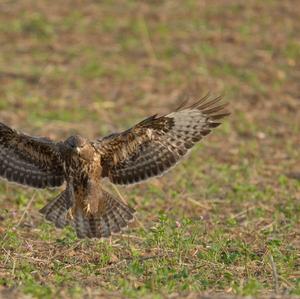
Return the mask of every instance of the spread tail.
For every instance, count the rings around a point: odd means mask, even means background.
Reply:
[[[78,238],[84,238],[86,237],[91,238],[100,238],[109,237],[111,233],[115,233],[120,232],[123,228],[127,227],[128,223],[133,220],[134,209],[128,206],[122,202],[106,191],[102,189],[101,208],[96,214],[87,213],[80,207],[76,207],[74,211],[73,216],[72,224],[76,231]]]
[[[44,214],[46,219],[54,223],[56,227],[61,228],[62,228],[68,224],[67,214],[68,210],[72,207],[73,203],[73,198],[71,192],[71,191],[68,187],[66,190],[59,194],[56,198],[51,201],[41,209],[40,208],[40,213]]]

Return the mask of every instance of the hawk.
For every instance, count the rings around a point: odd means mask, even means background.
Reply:
[[[220,125],[221,119],[230,114],[224,110],[226,104],[220,103],[221,97],[209,100],[207,96],[190,105],[185,103],[174,112],[160,116],[156,114],[145,119],[127,130],[120,133],[114,133],[105,137],[91,141],[79,135],[71,136],[64,141],[56,142],[44,137],[33,137],[17,131],[0,122],[0,176],[10,181],[37,188],[59,187],[65,183],[65,190],[40,210],[46,219],[54,223],[56,227],[61,228],[67,225],[73,226],[79,238],[95,238],[108,237],[113,233],[120,232],[133,218],[135,210],[104,189],[101,181],[106,177],[114,184],[127,185],[140,182],[153,177],[161,175],[181,160],[197,142],[210,133],[212,129]]]

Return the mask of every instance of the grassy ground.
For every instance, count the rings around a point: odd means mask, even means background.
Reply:
[[[0,1],[0,121],[35,135],[46,135],[58,140],[74,132],[93,137],[123,129],[152,113],[169,111],[177,106],[186,94],[201,96],[210,91],[214,95],[222,94],[230,104],[231,115],[224,124],[195,149],[187,160],[162,178],[118,191],[138,210],[137,220],[124,236],[114,236],[110,241],[78,240],[71,229],[59,231],[43,220],[37,210],[60,191],[27,189],[4,182],[0,182],[0,288],[5,296],[30,295],[41,298],[85,296],[141,298],[182,297],[197,298],[197,293],[266,296],[271,294],[300,295],[300,182],[286,177],[290,171],[299,170],[300,46],[300,7],[297,1],[222,0],[198,1],[86,1],[42,1]]]

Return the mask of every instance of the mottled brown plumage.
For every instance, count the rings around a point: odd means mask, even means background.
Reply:
[[[54,142],[46,138],[32,137],[16,131],[0,123],[0,176],[14,182],[38,188],[57,187],[66,182],[66,189],[54,199],[41,209],[47,220],[52,221],[57,227],[61,228],[69,224],[75,228],[78,237],[107,237],[127,226],[128,222],[133,219],[134,210],[103,189],[101,180],[107,176],[112,183],[125,185],[139,182],[152,177],[162,174],[181,160],[195,144],[220,124],[220,120],[228,114],[224,111],[225,105],[220,103],[221,97],[209,101],[207,96],[190,106],[184,105],[172,113],[161,116],[154,115],[144,120],[133,127],[121,133],[115,133],[98,140],[90,141],[80,136],[72,136],[62,142]]]

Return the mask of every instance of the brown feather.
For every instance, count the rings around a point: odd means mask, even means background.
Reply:
[[[1,123],[0,124],[0,176],[10,181],[39,188],[54,187],[62,185],[64,181],[64,176],[62,160],[60,158],[57,145],[48,139],[40,137],[32,137],[18,132]]]
[[[181,160],[181,159],[195,143],[199,142],[202,138],[210,133],[212,128],[218,127],[221,123],[217,121],[230,114],[223,109],[228,105],[224,104],[214,106],[220,102],[222,98],[218,97],[212,100],[208,100],[209,96],[207,95],[190,106],[185,107],[186,103],[173,113],[158,117],[154,115],[142,121],[132,128],[121,133],[113,134],[95,142],[95,146],[101,153],[102,157],[103,177],[108,177],[113,183],[120,184],[129,184],[138,182],[154,176],[162,174]]]

